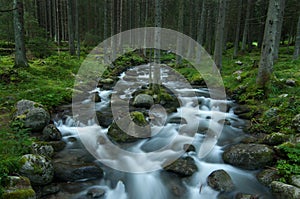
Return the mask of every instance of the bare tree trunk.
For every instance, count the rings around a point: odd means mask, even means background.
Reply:
[[[241,50],[244,52],[246,49],[247,40],[248,36],[249,26],[250,12],[251,8],[252,0],[248,0],[247,2],[247,6],[246,15],[244,27],[243,34],[242,42],[242,46]]]
[[[280,47],[281,33],[283,22],[284,12],[285,4],[285,0],[280,1],[281,5],[280,6],[280,11],[278,23],[277,28],[276,38],[275,41],[274,56],[274,60],[277,60],[278,59],[279,47]]]
[[[183,16],[184,8],[184,2],[183,0],[179,0],[179,4],[178,9],[179,13],[178,18],[178,31],[181,33],[183,33],[183,24],[184,14]],[[179,37],[177,39],[177,51],[180,52],[182,48],[182,39],[183,38]],[[180,55],[177,55],[176,58],[176,64],[178,65],[182,63],[182,59]]]
[[[223,48],[224,30],[225,21],[226,7],[226,0],[219,0],[219,11],[217,24],[216,29],[215,45],[214,52],[214,60],[216,64],[216,65],[220,70],[222,67],[222,58]]]
[[[240,30],[241,22],[242,6],[243,0],[239,0],[238,11],[236,31],[234,46],[234,49],[233,58],[237,58],[239,48],[240,36]]]
[[[14,0],[14,8],[17,8],[13,11],[14,15],[14,25],[15,45],[15,63],[14,67],[29,67],[29,65],[26,56],[26,52],[24,40],[24,28],[23,9],[23,4],[21,0]]]
[[[200,22],[199,27],[198,38],[197,40],[200,45],[203,45],[204,41],[204,36],[205,24],[205,20],[206,0],[202,0],[202,5],[200,17]]]
[[[270,0],[269,3],[267,18],[265,26],[264,37],[261,54],[261,57],[259,65],[257,80],[258,87],[263,88],[265,88],[268,82],[273,71],[274,57],[274,53],[275,43],[276,33],[278,30],[277,26],[278,26],[279,17],[282,3],[280,2],[284,0]]]
[[[79,4],[78,0],[75,0],[76,7],[75,12],[76,12],[75,17],[76,18],[75,21],[76,21],[75,24],[76,32],[77,48],[77,55],[79,59],[80,57],[80,41],[79,26]]]
[[[296,39],[295,46],[294,50],[293,59],[295,59],[295,60],[299,58],[300,52],[300,14],[298,18],[297,28]]]
[[[73,20],[73,5],[72,0],[68,0],[67,4],[68,12],[68,32],[69,40],[68,38],[69,42],[69,50],[71,55],[75,55],[76,50],[75,49],[74,35]]]

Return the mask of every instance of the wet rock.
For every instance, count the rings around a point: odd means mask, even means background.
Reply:
[[[281,144],[289,140],[289,136],[282,133],[272,133],[272,134],[265,136],[262,142],[265,144],[273,146]]]
[[[48,158],[51,158],[54,154],[54,150],[52,146],[45,143],[38,142],[34,142],[31,147],[32,149],[32,153],[35,154],[44,156]]]
[[[291,177],[291,184],[299,188],[300,188],[300,175],[295,175]]]
[[[265,167],[266,165],[270,165],[273,161],[274,152],[271,148],[266,145],[260,144],[237,144],[239,145],[234,145],[227,148],[225,150],[223,154],[223,158],[224,162],[232,165],[235,166],[245,169],[253,170]]]
[[[190,144],[185,144],[183,147],[183,149],[187,152],[192,152],[190,151],[195,152],[196,150],[195,146],[194,146]]]
[[[32,183],[36,185],[44,185],[48,184],[52,181],[54,173],[53,165],[52,165],[51,161],[46,158],[43,156],[31,154],[23,155],[20,161],[21,164],[20,173],[25,176],[29,178]]]
[[[285,83],[286,83],[286,85],[294,87],[295,85],[296,87],[296,81],[292,79],[287,79]]]
[[[36,194],[34,190],[32,188],[29,179],[25,177],[15,176],[8,176],[6,181],[7,185],[5,190],[2,196],[3,199],[36,199]]]
[[[92,188],[87,191],[87,196],[90,196],[92,198],[99,198],[103,196],[104,196],[105,192],[105,190],[101,188]]]
[[[256,176],[259,182],[264,185],[269,187],[271,183],[272,182],[277,180],[281,177],[277,174],[277,171],[273,169],[266,169],[261,171],[260,171]]]
[[[134,111],[136,112],[133,112],[116,122],[113,122],[111,126],[109,127],[107,135],[112,140],[119,143],[128,143],[137,141],[137,140],[149,137],[151,135],[151,131],[149,126],[143,114],[140,112]],[[124,128],[126,129],[121,129],[118,124]],[[132,121],[132,122],[128,124],[128,120]],[[141,127],[142,129],[138,128]]]
[[[176,160],[176,161],[169,165],[164,168],[167,171],[175,173],[179,175],[179,176],[186,177],[193,175],[198,169],[194,161],[191,157],[186,157],[184,158],[180,158]]]
[[[251,109],[246,105],[241,105],[236,107],[232,110],[234,110],[234,114],[238,115],[240,118],[245,119],[249,119],[250,115],[250,113]]]
[[[222,170],[217,170],[213,172],[208,176],[207,181],[208,185],[212,188],[217,191],[224,192],[229,192],[233,190],[234,189],[234,185],[232,180],[230,176],[226,171]]]
[[[149,95],[145,94],[140,94],[136,96],[133,102],[133,104],[135,107],[142,108],[150,108],[154,103],[153,97]]]
[[[300,188],[280,182],[276,181],[273,181],[271,184],[271,189],[272,193],[275,197],[277,199],[299,199],[300,197]]]
[[[50,124],[46,126],[43,130],[42,135],[43,133],[42,140],[47,141],[58,141],[62,139],[62,135],[60,131],[58,130],[54,124]]]
[[[101,112],[99,111],[96,112],[96,117],[99,125],[106,128],[110,126],[108,125],[111,125],[113,121],[113,115],[111,109],[109,110],[102,110]]]
[[[95,103],[101,102],[101,97],[100,97],[98,92],[94,92],[96,93],[93,93],[92,98]]]
[[[43,186],[39,186],[34,188],[36,191],[38,198],[41,198],[45,196],[58,193],[60,191],[60,187],[56,184],[48,184],[50,185]]]
[[[103,175],[103,171],[101,168],[94,164],[87,164],[89,163],[82,165],[71,165],[70,163],[64,162],[54,162],[55,179],[59,181],[66,182],[73,182],[79,180],[86,179],[90,179],[101,178]]]
[[[54,152],[58,152],[63,150],[66,146],[66,143],[65,142],[61,140],[62,141],[51,141],[46,143],[50,145],[53,147],[54,151]]]
[[[235,198],[236,199],[259,199],[259,196],[255,195],[240,193],[238,193]]]
[[[300,114],[299,114],[295,116],[292,121],[292,125],[295,130],[299,132],[300,132]]]
[[[29,128],[33,131],[39,131],[43,129],[50,121],[50,116],[48,112],[39,104],[32,101],[26,100],[22,100],[18,102],[17,103],[15,107],[15,111],[13,114],[13,120],[18,120],[23,122],[24,123],[24,127]]]
[[[105,84],[113,84],[114,82],[114,80],[110,78],[105,78],[107,79],[102,79],[98,82],[100,83]]]

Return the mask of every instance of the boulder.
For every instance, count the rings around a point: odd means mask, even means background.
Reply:
[[[259,182],[265,186],[268,186],[269,187],[271,183],[272,182],[279,179],[280,177],[277,173],[277,171],[273,169],[267,169],[260,171],[256,176]]]
[[[54,150],[54,152],[58,152],[63,150],[65,148],[66,144],[65,142],[61,140],[62,141],[51,141],[47,142],[47,144],[52,146]]]
[[[50,116],[48,112],[38,104],[32,101],[26,100],[22,100],[18,102],[17,103],[15,109],[16,109],[13,115],[13,120],[19,120],[23,122],[24,123],[24,127],[29,128],[33,131],[38,131],[43,130],[43,129],[50,121]]]
[[[64,182],[73,182],[78,180],[87,179],[92,179],[101,178],[103,175],[103,171],[100,167],[96,165],[91,163],[87,163],[82,165],[71,165],[70,163],[64,162],[55,162],[54,164],[55,178],[56,180]]]
[[[58,141],[62,139],[62,135],[60,131],[58,130],[54,124],[50,124],[46,126],[43,130],[42,135],[43,133],[42,140],[47,141]]]
[[[235,198],[238,199],[259,199],[259,196],[255,195],[240,193],[238,193]]]
[[[281,144],[289,140],[289,136],[285,134],[281,133],[272,133],[272,134],[265,136],[262,142],[265,144],[273,146]]]
[[[55,184],[48,184],[50,185],[42,186],[36,186],[35,189],[37,196],[37,198],[44,198],[44,196],[46,196],[58,193],[61,189],[60,189],[59,185]]]
[[[271,164],[273,161],[274,152],[271,148],[266,145],[260,144],[237,144],[226,148],[223,154],[223,158],[224,162],[244,169],[252,170],[259,169]]]
[[[15,176],[8,176],[6,181],[7,185],[4,192],[2,196],[3,199],[36,199],[36,194],[34,190],[32,188],[29,179],[25,177]]]
[[[249,107],[250,106],[244,105],[240,105],[238,106],[233,109],[234,113],[235,114],[239,116],[240,118],[245,119],[249,119],[251,110]]]
[[[109,110],[96,111],[96,117],[99,125],[105,128],[109,127],[109,125],[111,125],[113,121],[113,115],[111,109]]]
[[[296,81],[292,79],[287,79],[285,83],[287,83],[285,84],[292,87],[296,86]]]
[[[93,187],[95,188],[91,188],[88,190],[86,195],[91,197],[92,198],[99,198],[105,195],[105,190],[101,188]]]
[[[167,171],[175,173],[179,175],[180,176],[185,177],[192,176],[196,171],[197,173],[198,169],[194,161],[191,157],[186,157],[184,158],[180,158],[176,160],[176,161],[165,167],[163,168]]]
[[[291,184],[299,188],[300,188],[300,175],[293,175],[291,178]]]
[[[233,190],[234,188],[234,184],[230,176],[226,171],[222,170],[215,170],[217,171],[214,171],[208,176],[207,181],[208,185],[212,188],[217,191],[224,192],[229,192]]]
[[[48,144],[39,142],[34,142],[31,147],[33,155],[34,154],[41,155],[47,157],[47,158],[51,158],[54,154],[54,150],[52,146]]]
[[[120,128],[117,122],[113,122],[109,128],[107,134],[110,139],[115,142],[122,143],[128,143],[137,141],[137,140],[149,137],[151,135],[151,131],[149,126],[143,114],[140,112],[135,111],[124,117],[131,117],[128,119],[133,121],[132,124],[127,124],[127,123],[123,126],[127,128],[125,132],[124,131],[124,130]],[[138,131],[140,130],[133,127],[134,125],[142,127],[144,126],[143,131],[144,132]],[[126,122],[126,120],[122,120],[118,121],[119,123]]]
[[[133,102],[133,104],[135,107],[142,108],[150,108],[154,103],[153,97],[149,95],[145,94],[140,94],[136,96]]]
[[[299,114],[295,116],[292,121],[292,125],[297,132],[300,132],[300,114]]]
[[[281,182],[275,181],[274,180],[271,184],[271,189],[272,193],[276,199],[299,199],[300,197],[300,188],[290,185]]]
[[[32,154],[23,155],[20,161],[21,164],[20,173],[25,176],[29,178],[31,182],[35,185],[44,185],[48,184],[52,181],[54,173],[53,165],[52,165],[51,161],[46,158],[43,156]]]

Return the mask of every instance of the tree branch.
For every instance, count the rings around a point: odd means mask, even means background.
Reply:
[[[0,10],[0,13],[5,12],[10,12],[18,9],[19,8],[15,8],[11,9],[5,10]]]

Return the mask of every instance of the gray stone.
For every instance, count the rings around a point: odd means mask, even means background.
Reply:
[[[133,104],[135,107],[146,108],[150,108],[154,103],[153,97],[149,95],[145,94],[140,94],[136,96],[134,100]]]
[[[235,198],[238,199],[259,199],[259,196],[255,195],[240,193],[238,193]]]
[[[79,180],[86,179],[90,179],[101,178],[103,175],[103,171],[99,166],[89,163],[88,165],[88,163],[81,165],[71,165],[70,163],[62,162],[54,162],[55,178],[56,179],[63,182],[73,182]]]
[[[295,85],[296,87],[296,81],[292,79],[287,79],[285,83],[286,83],[286,85],[294,87]]]
[[[281,133],[273,133],[264,137],[263,142],[264,143],[268,145],[272,145],[273,146],[281,144],[289,140],[289,136],[285,134]]]
[[[274,152],[271,148],[266,145],[260,144],[237,144],[239,145],[234,145],[227,148],[225,150],[223,154],[223,158],[224,162],[244,169],[253,170],[265,167],[266,165],[270,165],[273,161]]]
[[[10,199],[14,198],[19,199],[36,199],[36,194],[34,190],[32,188],[29,179],[25,177],[15,176],[8,176],[6,182],[7,185],[5,190],[1,197],[4,199]]]
[[[295,116],[292,121],[292,125],[296,130],[296,131],[300,132],[300,114],[299,114]]]
[[[291,184],[299,188],[300,188],[300,175],[293,175],[291,178]]]
[[[218,170],[214,171],[208,176],[207,181],[208,185],[212,188],[217,191],[224,192],[229,192],[233,190],[234,189],[234,185],[232,180],[230,176],[226,171],[222,170]]]
[[[286,184],[281,182],[275,181],[274,180],[271,184],[271,189],[272,193],[276,199],[299,199],[300,197],[300,189],[294,186]]]
[[[48,145],[44,143],[34,142],[31,147],[32,149],[32,153],[39,155],[40,155],[50,158],[54,155],[54,150],[52,146],[50,145]]]
[[[279,175],[278,175],[276,170],[272,169],[266,169],[261,171],[256,175],[256,176],[259,182],[264,185],[269,187],[272,181],[278,180],[280,178]]]
[[[186,177],[193,175],[198,169],[194,161],[191,157],[186,157],[184,158],[180,158],[176,160],[176,161],[169,165],[164,168],[167,171],[175,173],[179,175],[179,176]]]
[[[36,185],[44,185],[48,184],[52,181],[54,173],[53,165],[52,165],[51,161],[46,158],[43,156],[32,154],[28,154],[21,157],[21,164],[20,173],[25,176],[29,178],[32,183]]]
[[[45,141],[58,141],[62,139],[62,135],[60,131],[58,130],[54,124],[50,124],[48,125],[44,128],[42,133],[43,133],[42,139]]]
[[[103,196],[104,196],[105,192],[105,190],[101,188],[92,188],[87,191],[87,196],[91,196],[93,198],[99,198]]]

